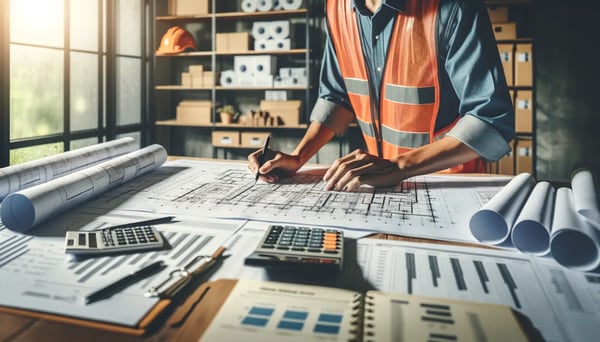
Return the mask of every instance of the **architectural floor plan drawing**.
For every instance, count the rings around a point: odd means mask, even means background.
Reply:
[[[509,180],[505,177],[490,178],[459,176],[428,175],[412,178],[405,181],[395,189],[379,190],[364,188],[356,192],[325,191],[321,169],[308,169],[289,179],[276,184],[256,183],[245,164],[229,164],[192,161],[176,161],[165,165],[155,172],[131,181],[103,195],[88,205],[111,209],[139,210],[202,216],[238,218],[312,225],[323,225],[354,229],[366,229],[381,232],[465,241],[475,241],[468,228],[468,221],[472,213],[496,193]]]

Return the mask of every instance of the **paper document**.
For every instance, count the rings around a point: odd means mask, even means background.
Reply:
[[[323,225],[348,229],[358,229],[414,236],[476,242],[468,229],[468,221],[471,215],[486,202],[508,182],[509,177],[480,177],[461,175],[427,175],[408,179],[395,188],[384,190],[362,188],[355,192],[326,191],[322,180],[323,170],[304,170],[294,177],[275,184],[257,183],[245,164],[228,164],[197,161],[178,161],[167,163],[155,172],[136,179],[104,194],[89,204],[99,208],[133,210],[170,214],[180,214],[227,218],[227,217],[298,224]]]
[[[0,306],[10,307],[98,321],[134,327],[157,302],[158,298],[146,298],[144,292],[168,278],[170,272],[186,264],[199,255],[210,255],[239,228],[243,221],[231,220],[202,219],[179,216],[172,223],[156,225],[171,247],[163,250],[91,258],[73,259],[64,252],[65,241],[64,234],[66,230],[87,230],[153,218],[157,216],[140,213],[112,213],[108,215],[73,211],[55,218],[32,229],[33,235],[25,235],[13,232],[0,225]],[[167,265],[165,269],[128,287],[111,297],[88,305],[84,304],[84,297],[128,274],[156,261],[162,261]]]
[[[5,226],[14,231],[25,232],[41,222],[70,208],[82,203],[107,190],[157,168],[164,163],[167,157],[166,151],[161,145],[152,145],[143,149],[129,153],[51,181],[10,194],[3,200],[0,206],[0,216]]]
[[[127,137],[74,150],[0,169],[0,201],[5,198],[8,194],[61,177],[73,172],[113,158],[138,149],[138,143],[132,138]]]
[[[536,258],[510,251],[498,251],[486,249],[371,239],[360,239],[358,243],[358,260],[364,279],[354,277],[354,283],[365,282],[372,284],[377,290],[508,305],[526,315],[547,341],[588,341],[597,339],[597,328],[600,324],[600,278],[597,274],[580,272],[567,269],[548,258]]]

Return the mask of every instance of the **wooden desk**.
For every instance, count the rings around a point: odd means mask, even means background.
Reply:
[[[63,341],[72,340],[75,336],[78,340],[87,342],[102,341],[120,342],[135,341],[171,341],[175,335],[179,333],[178,328],[171,327],[167,323],[168,318],[175,310],[175,308],[169,308],[153,325],[146,335],[140,337],[127,335],[95,329],[83,327],[40,319],[0,313],[0,341],[22,342],[57,341]],[[405,237],[388,234],[372,234],[369,238],[418,242],[437,243],[468,246],[483,247],[480,245],[456,242],[441,241],[426,239]]]

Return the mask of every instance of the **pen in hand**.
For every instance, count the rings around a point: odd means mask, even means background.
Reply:
[[[108,298],[121,291],[125,288],[163,269],[166,265],[161,261],[157,261],[146,266],[121,278],[114,282],[90,294],[85,297],[85,304],[90,304],[97,301]]]
[[[270,135],[266,137],[265,141],[264,146],[258,159],[258,167],[255,178],[255,184],[258,179],[259,179],[260,173],[259,168],[263,165],[266,160],[265,159],[268,152],[271,136]]]

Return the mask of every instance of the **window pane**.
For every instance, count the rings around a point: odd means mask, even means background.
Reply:
[[[136,58],[117,57],[117,62],[117,106],[117,125],[137,124],[141,122],[141,60]]]
[[[71,89],[70,102],[70,121],[71,131],[98,128],[98,96],[99,92],[98,75],[98,56],[94,54],[72,52],[71,55],[71,62],[70,85]]]
[[[35,146],[16,149],[12,149],[10,152],[10,165],[14,165],[33,160],[56,154],[63,152],[62,143],[52,143],[54,144],[39,145]]]
[[[51,49],[11,45],[10,50],[10,140],[63,132],[63,114],[64,110],[63,87],[63,51]]]
[[[141,32],[141,22],[142,14],[141,1],[137,0],[119,0],[117,5],[118,7],[117,14],[118,12],[117,47],[117,54],[136,56],[141,56],[141,45],[142,41]]]
[[[75,49],[93,51],[98,51],[98,0],[79,0],[75,1],[70,1],[70,38],[71,48]]]
[[[94,145],[98,144],[98,139],[96,138],[88,138],[84,139],[74,140],[70,142],[70,149],[72,150],[80,148]]]
[[[42,45],[47,46],[64,47],[64,5],[63,0],[10,0],[10,38],[12,42]]]

